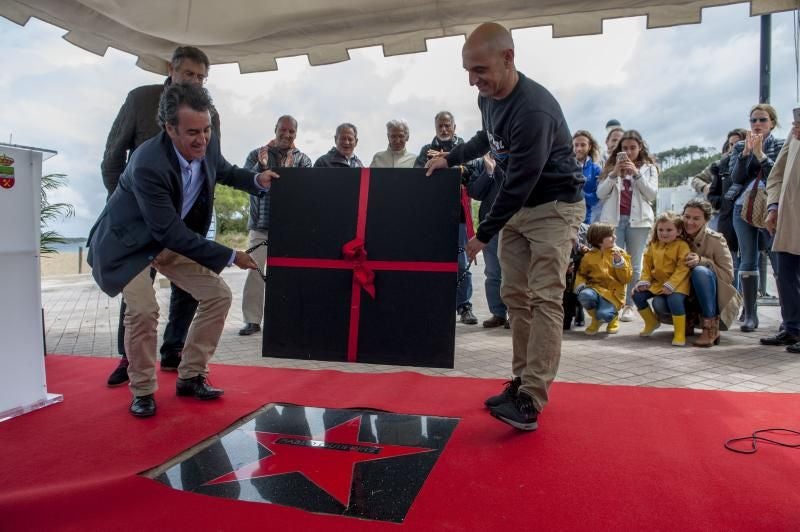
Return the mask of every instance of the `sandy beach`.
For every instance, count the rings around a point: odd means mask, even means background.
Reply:
[[[48,277],[82,273],[90,273],[91,269],[86,262],[86,251],[84,248],[82,265],[79,272],[79,254],[77,251],[73,252],[62,252],[42,255],[41,260],[41,277]]]

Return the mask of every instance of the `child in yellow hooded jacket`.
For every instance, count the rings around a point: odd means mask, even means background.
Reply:
[[[674,329],[672,345],[685,346],[685,328],[686,318],[685,301],[690,292],[690,270],[684,261],[691,250],[688,244],[683,238],[683,221],[679,214],[668,211],[659,215],[656,219],[652,235],[644,254],[642,271],[640,279],[632,293],[633,299],[645,323],[644,329],[640,332],[640,336],[650,336],[660,325],[648,301],[656,296],[664,298],[672,316]]]
[[[619,328],[618,312],[625,302],[625,288],[632,278],[632,269],[630,257],[625,251],[615,246],[614,226],[603,223],[594,223],[588,228],[587,241],[592,247],[582,258],[575,282],[575,291],[581,304],[593,320],[584,331],[586,335],[595,335],[604,321],[608,323],[606,330],[609,334],[617,333]]]

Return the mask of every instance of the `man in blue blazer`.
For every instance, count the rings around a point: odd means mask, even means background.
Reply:
[[[173,84],[165,89],[159,104],[158,119],[163,131],[138,147],[129,161],[117,187],[90,233],[88,259],[95,280],[104,292],[113,297],[122,292],[127,304],[125,316],[125,347],[129,360],[130,387],[134,398],[129,410],[134,416],[145,417],[155,415],[156,367],[158,307],[150,275],[150,267],[156,269],[199,302],[197,313],[190,327],[178,371],[177,394],[202,399],[217,399],[224,391],[207,385],[208,362],[216,349],[232,299],[230,289],[218,274],[227,266],[234,264],[243,269],[254,269],[257,265],[246,252],[236,251],[204,238],[210,224],[215,186],[218,182],[255,194],[267,190],[276,174],[269,170],[259,174],[230,165],[220,153],[219,141],[212,133],[211,115],[212,101],[206,90],[195,85]]]

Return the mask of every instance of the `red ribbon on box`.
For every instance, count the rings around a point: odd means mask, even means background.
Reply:
[[[365,244],[367,209],[369,196],[370,168],[361,168],[356,234],[355,238],[344,244],[342,248],[343,259],[324,259],[268,257],[267,263],[269,267],[318,268],[329,269],[348,269],[353,270],[347,355],[347,360],[354,363],[357,359],[358,335],[359,329],[361,294],[362,288],[374,299],[376,295],[374,281],[376,271],[413,271],[436,272],[457,272],[457,262],[450,263],[415,261],[383,261],[369,260]]]

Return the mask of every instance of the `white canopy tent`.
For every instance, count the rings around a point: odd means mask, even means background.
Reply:
[[[603,19],[646,16],[649,28],[700,23],[703,8],[743,2],[719,0],[294,0],[139,0],[133,3],[114,0],[0,0],[0,15],[21,25],[33,17],[66,29],[65,40],[101,56],[111,47],[136,55],[140,68],[157,73],[166,73],[166,62],[178,45],[193,45],[203,48],[213,64],[238,63],[241,73],[277,70],[276,58],[306,55],[313,66],[349,60],[349,49],[381,45],[386,56],[426,51],[426,39],[465,34],[483,21],[497,21],[512,29],[551,25],[555,38],[602,33]],[[750,0],[753,16],[799,8],[800,0]]]

